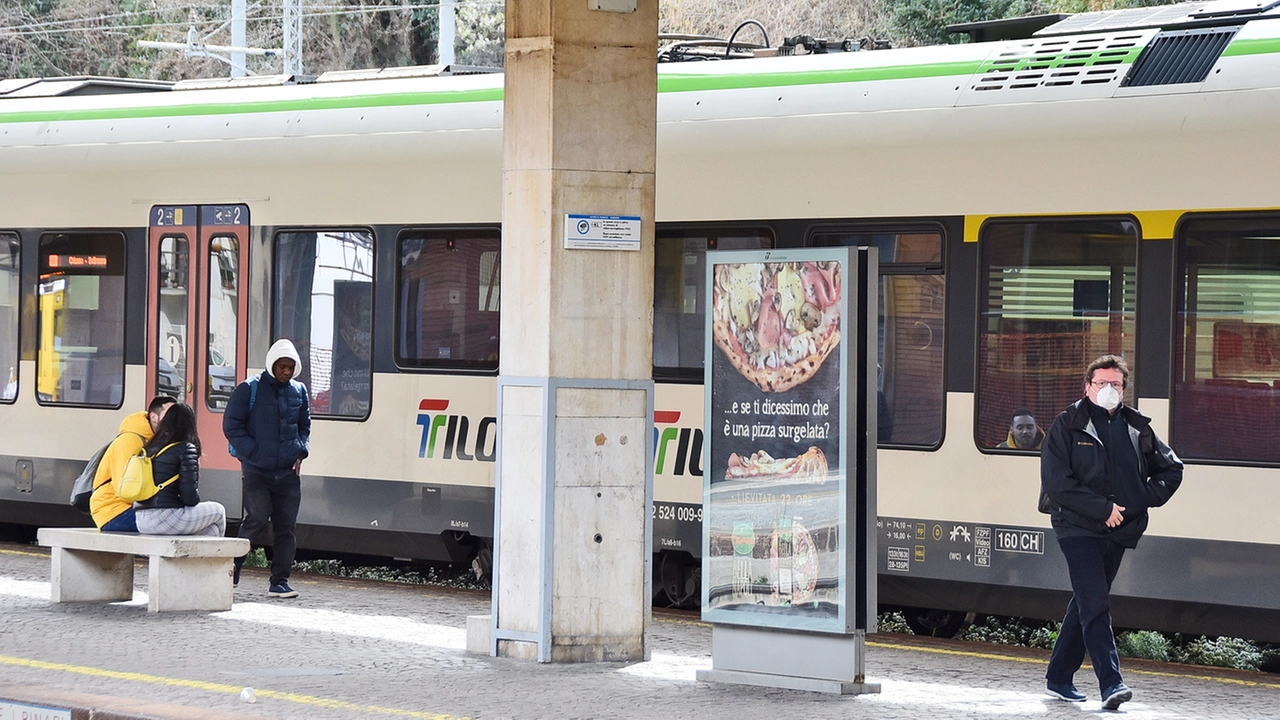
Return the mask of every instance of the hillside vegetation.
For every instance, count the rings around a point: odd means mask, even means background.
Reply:
[[[230,45],[230,0],[4,0],[0,5],[0,78],[96,75],[174,80],[228,75],[226,63],[175,51],[138,48],[137,40],[186,42],[189,37],[207,45]],[[947,24],[1053,12],[1071,12],[1162,3],[1158,0],[660,0],[660,32],[728,37],[744,20],[759,20],[776,46],[784,37],[802,34],[834,39],[871,37],[890,40],[898,46],[963,41],[964,37],[945,32]],[[432,64],[438,60],[438,0],[303,0],[303,72],[314,75],[329,70]],[[502,63],[503,2],[493,0],[457,0],[456,64],[497,65]],[[282,48],[282,0],[247,0],[247,45],[275,49]],[[249,57],[246,63],[251,74],[280,73],[280,58]],[[739,38],[759,43],[759,31],[745,28]]]

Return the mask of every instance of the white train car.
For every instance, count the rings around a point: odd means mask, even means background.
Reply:
[[[660,66],[655,297],[655,585],[675,603],[697,599],[702,479],[703,274],[708,250],[875,244],[881,256],[880,603],[925,609],[943,632],[966,610],[1056,618],[1067,594],[1066,572],[1046,516],[1037,513],[1038,453],[1003,447],[1014,411],[1028,411],[1042,427],[1081,393],[1083,365],[1102,352],[1124,353],[1136,369],[1128,397],[1187,461],[1186,480],[1115,581],[1116,624],[1280,640],[1280,418],[1280,9],[1225,1],[1074,16],[1023,38],[948,46]],[[217,440],[228,388],[259,368],[271,338],[287,335],[299,346],[316,416],[298,535],[304,549],[483,563],[492,535],[496,376],[500,358],[502,77],[405,70],[176,85],[83,79],[0,81],[0,376],[0,523],[84,523],[65,506],[70,482],[85,459],[156,392],[176,393],[196,407],[205,444],[203,489],[240,515],[237,466]]]

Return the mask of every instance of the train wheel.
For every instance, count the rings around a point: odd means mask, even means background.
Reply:
[[[476,578],[477,582],[487,582],[491,580],[492,566],[492,551],[486,546],[482,546],[471,563],[471,569]]]
[[[972,622],[974,614],[957,611],[921,608],[903,608],[902,612],[906,622],[914,634],[942,638],[953,638],[964,628]]]
[[[659,554],[659,570],[656,577],[660,585],[660,590],[670,607],[690,607],[696,605],[700,596],[700,578],[701,566],[688,553],[665,551]]]

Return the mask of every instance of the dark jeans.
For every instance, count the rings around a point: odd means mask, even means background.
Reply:
[[[1125,550],[1123,546],[1105,538],[1069,537],[1058,541],[1068,565],[1073,594],[1049,662],[1046,678],[1049,683],[1071,684],[1073,675],[1081,666],[1087,649],[1102,693],[1122,682],[1116,646],[1111,624],[1109,597],[1111,586],[1120,566]]]
[[[124,511],[104,524],[99,530],[103,532],[139,533],[136,521],[136,513],[133,507],[131,506]]]
[[[278,479],[253,473],[245,472],[243,476],[243,505],[244,515],[237,537],[251,539],[263,530],[269,520],[273,529],[273,549],[270,581],[272,586],[288,580],[296,551],[296,539],[295,528],[300,505],[300,477],[292,473]],[[244,558],[236,558],[237,565],[242,565]]]

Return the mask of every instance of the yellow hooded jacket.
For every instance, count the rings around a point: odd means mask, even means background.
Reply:
[[[96,525],[100,528],[131,507],[133,503],[122,500],[117,496],[113,480],[122,476],[127,460],[136,453],[154,436],[146,410],[128,415],[121,423],[119,436],[111,442],[98,467],[94,482],[94,491],[90,500],[90,513]]]

